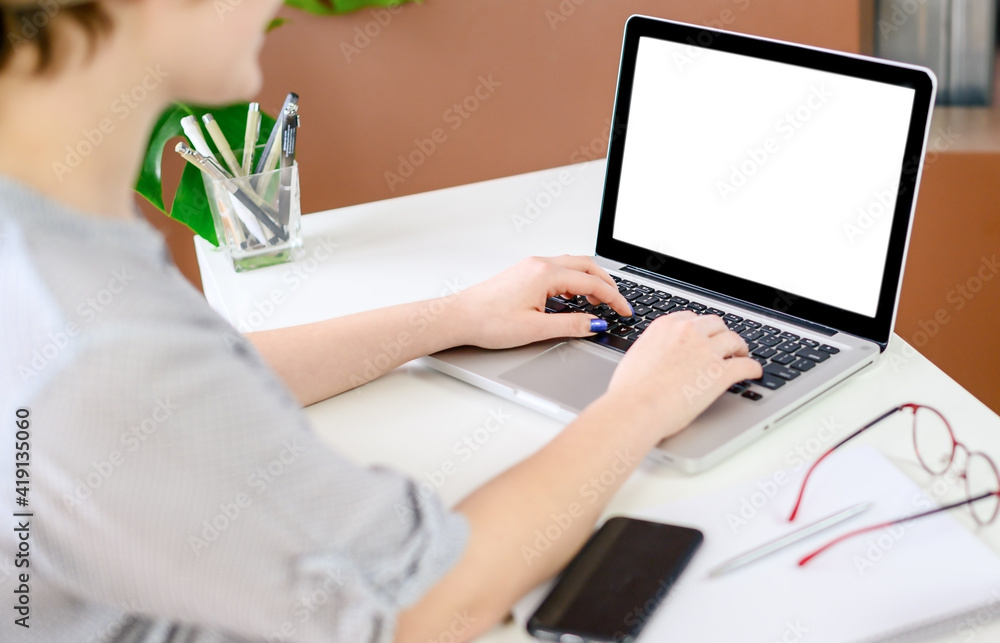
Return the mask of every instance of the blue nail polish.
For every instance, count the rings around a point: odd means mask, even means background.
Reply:
[[[629,306],[631,315],[629,316],[634,316],[634,309],[631,305],[631,304],[627,302]]]
[[[596,333],[605,332],[608,326],[608,322],[603,319],[592,319],[590,323],[590,331]]]

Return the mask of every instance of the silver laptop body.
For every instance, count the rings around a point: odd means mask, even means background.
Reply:
[[[594,338],[547,341],[499,352],[463,346],[430,356],[425,362],[435,369],[561,420],[570,421],[606,390],[612,372],[648,317],[694,307],[699,314],[718,314],[745,337],[765,367],[765,379],[736,386],[712,404],[687,430],[660,443],[650,456],[692,474],[712,466],[772,428],[803,405],[874,362],[887,345],[893,326],[936,83],[930,70],[907,65],[634,15],[626,24],[595,259],[612,275],[638,312],[635,320]],[[595,311],[585,301],[552,299],[547,304],[553,312]],[[701,394],[697,380],[685,389],[685,396]]]

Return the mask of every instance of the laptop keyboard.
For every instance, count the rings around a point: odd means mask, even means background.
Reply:
[[[741,381],[730,387],[729,392],[754,401],[762,399],[762,394],[749,388],[752,383],[774,391],[814,368],[839,352],[839,349],[796,334],[684,298],[612,275],[620,291],[633,308],[633,317],[622,317],[605,304],[591,305],[583,295],[571,298],[555,297],[547,299],[546,311],[551,313],[574,312],[586,312],[606,320],[608,324],[608,331],[584,339],[625,352],[656,318],[686,309],[699,314],[712,314],[720,316],[729,328],[743,337],[747,343],[751,356],[763,366],[763,376],[759,379]]]

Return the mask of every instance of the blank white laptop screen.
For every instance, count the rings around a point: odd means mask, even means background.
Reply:
[[[639,43],[613,234],[616,239],[872,318],[876,313],[914,95],[912,89],[728,53],[642,37]]]

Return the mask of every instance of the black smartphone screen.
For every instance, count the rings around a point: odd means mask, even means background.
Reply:
[[[556,585],[528,621],[528,633],[543,640],[608,642],[625,643],[632,641],[664,598],[703,541],[703,534],[696,529],[616,516],[608,520],[587,542],[578,554],[570,561]]]

